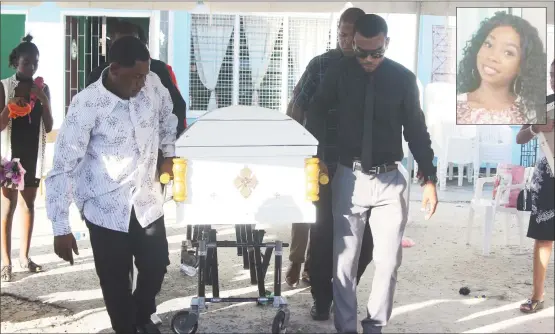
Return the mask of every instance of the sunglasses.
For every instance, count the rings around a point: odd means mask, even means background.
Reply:
[[[385,46],[379,49],[370,51],[361,49],[353,43],[353,50],[356,57],[361,58],[366,58],[370,56],[374,59],[379,59],[384,57],[386,50]]]

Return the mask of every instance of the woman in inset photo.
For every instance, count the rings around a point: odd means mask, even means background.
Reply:
[[[467,43],[463,50],[463,56],[459,64],[457,74],[457,124],[546,124],[546,107],[545,103],[546,93],[545,77],[546,69],[546,54],[537,29],[528,22],[520,17],[498,11],[495,15],[483,21],[477,31]]]

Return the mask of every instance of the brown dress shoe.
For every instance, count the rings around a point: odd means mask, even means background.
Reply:
[[[301,263],[291,263],[286,273],[286,276],[285,280],[287,284],[291,287],[295,287],[297,286],[299,282],[301,269],[302,265]]]

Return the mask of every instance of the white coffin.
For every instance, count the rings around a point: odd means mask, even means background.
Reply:
[[[297,122],[280,112],[256,106],[233,106],[215,110],[206,114],[190,126],[176,142],[176,155],[187,160],[187,199],[183,202],[177,203],[177,223],[192,225],[207,224],[213,225],[230,224],[259,224],[268,225],[315,222],[315,208],[313,203],[306,199],[305,159],[317,154],[317,140]]]

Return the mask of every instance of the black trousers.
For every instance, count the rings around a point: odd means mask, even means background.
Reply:
[[[131,216],[128,233],[110,230],[93,224],[87,219],[85,220],[90,232],[90,240],[97,274],[99,278],[104,300],[111,322],[113,330],[117,333],[136,333],[136,327],[150,322],[150,315],[156,312],[155,297],[160,291],[169,261],[168,245],[163,216],[145,228],[140,225],[133,209]],[[133,269],[133,257],[135,257],[135,265],[138,271],[136,289],[132,294],[131,273]]]
[[[318,309],[323,309],[329,307],[333,300],[333,289],[332,285],[333,269],[333,224],[331,188],[331,181],[326,185],[320,185],[320,200],[316,203],[317,217],[316,223],[311,228],[310,233],[310,244],[309,249],[311,262],[309,271],[311,286],[311,293]],[[372,236],[368,221],[367,221],[364,233],[358,267],[357,278],[357,283],[372,260],[373,242]]]

